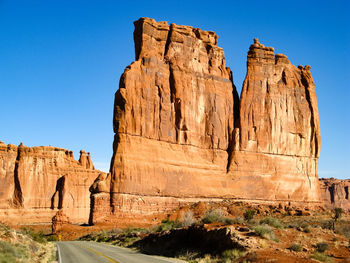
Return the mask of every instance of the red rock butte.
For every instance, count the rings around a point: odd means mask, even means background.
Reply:
[[[0,141],[0,221],[7,223],[14,224],[50,223],[53,216],[60,210],[64,210],[69,216],[73,223],[86,223],[89,217],[90,209],[90,199],[89,188],[93,183],[96,177],[103,172],[94,169],[89,153],[81,150],[79,161],[75,160],[72,151],[50,146],[27,147],[22,144],[17,146],[11,144],[7,145]]]
[[[349,195],[350,183],[350,179],[341,180],[332,178],[327,179],[321,178],[319,182],[320,182],[321,196],[323,200],[325,207],[329,209],[340,208],[347,212],[350,212],[350,199]]]
[[[181,26],[146,18],[141,18],[134,23],[135,61],[127,67],[122,75],[115,97],[113,125],[115,134],[110,174],[99,178],[91,188],[92,198],[91,223],[112,221],[127,215],[143,216],[168,211],[186,203],[227,199],[235,199],[256,202],[271,202],[303,204],[319,204],[321,200],[317,171],[320,148],[320,130],[315,85],[308,66],[293,66],[285,55],[275,54],[273,48],[263,46],[256,38],[248,51],[247,72],[240,98],[233,83],[232,71],[226,66],[223,49],[217,46],[218,36],[213,32],[187,26]]]

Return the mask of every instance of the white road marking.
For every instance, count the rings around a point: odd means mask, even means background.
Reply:
[[[56,243],[57,248],[58,252],[58,262],[61,263],[62,263],[61,259],[61,255],[60,250],[58,243]]]

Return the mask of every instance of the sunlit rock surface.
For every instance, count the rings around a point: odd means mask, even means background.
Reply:
[[[87,222],[89,217],[90,205],[90,197],[89,188],[92,184],[97,176],[103,172],[93,169],[93,165],[90,158],[90,154],[87,154],[82,150],[79,161],[74,160],[73,152],[64,149],[49,146],[31,147],[27,147],[22,144],[18,146],[0,143],[0,221],[11,223],[51,223],[51,219],[59,209],[64,209],[69,216],[72,222]]]
[[[240,100],[234,85],[231,70],[226,66],[224,52],[217,44],[218,35],[211,31],[204,31],[188,26],[180,26],[142,17],[134,23],[135,61],[125,69],[115,96],[114,117],[113,121],[115,135],[110,175],[97,179],[92,189],[92,206],[90,222],[111,221],[121,215],[147,215],[171,210],[184,203],[206,200],[218,200],[230,198],[261,202],[289,202],[301,204],[319,204],[320,198],[317,171],[317,163],[320,150],[320,131],[315,86],[310,71],[310,66],[293,66],[285,55],[274,54],[274,49],[260,44],[256,38],[248,51],[247,73]]]

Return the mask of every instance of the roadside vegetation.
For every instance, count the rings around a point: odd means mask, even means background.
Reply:
[[[254,262],[262,251],[268,250],[280,253],[282,258],[287,256],[293,258],[296,262],[301,258],[308,260],[314,259],[323,262],[337,262],[334,258],[350,259],[350,222],[342,210],[336,209],[332,212],[326,211],[322,213],[312,215],[307,211],[289,211],[274,207],[265,209],[241,206],[235,211],[218,207],[210,207],[201,213],[190,210],[182,211],[175,220],[167,219],[163,220],[160,224],[148,229],[140,228],[117,229],[95,233],[91,233],[80,238],[80,240],[93,240],[99,242],[106,242],[115,245],[133,248],[146,253],[174,257],[194,263],[202,263],[211,262],[215,263],[246,262]],[[221,233],[231,233],[230,241]],[[342,253],[346,256],[340,257],[338,253]],[[231,241],[231,246],[224,247]]]
[[[26,228],[19,231],[14,230],[10,228],[5,225],[0,223],[0,263],[31,262],[39,262],[43,263],[54,262],[56,259],[56,247],[54,243],[48,241],[48,240],[53,238],[47,238],[42,232],[38,233],[34,232],[32,229]]]

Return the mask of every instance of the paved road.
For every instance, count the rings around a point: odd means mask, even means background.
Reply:
[[[127,263],[177,263],[186,262],[177,259],[173,259],[162,257],[145,255],[145,254],[138,253],[129,249],[109,245],[95,242],[79,241],[69,241],[65,242],[57,242],[58,251],[59,257],[59,263]]]

